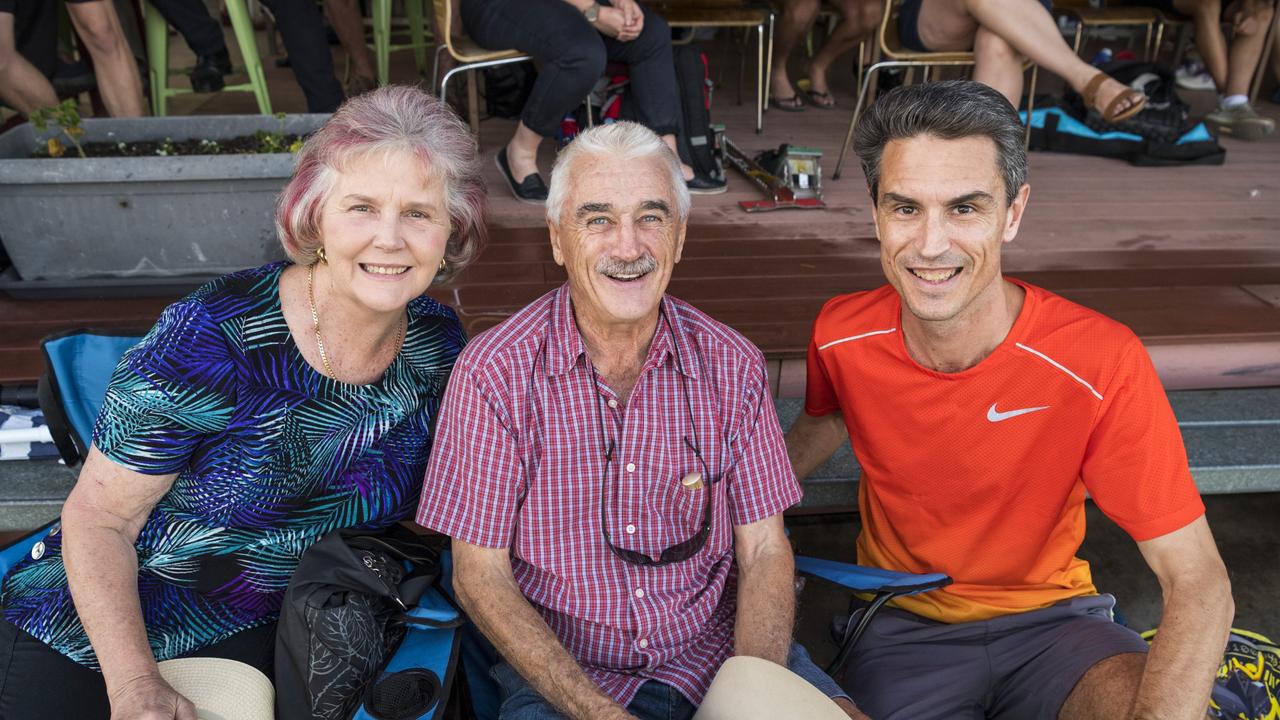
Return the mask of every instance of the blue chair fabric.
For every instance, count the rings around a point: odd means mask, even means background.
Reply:
[[[81,329],[48,336],[41,342],[47,370],[38,383],[38,398],[52,436],[62,458],[69,466],[73,466],[86,457],[96,419],[102,405],[108,383],[122,355],[143,338],[141,333],[121,331],[98,331]]]

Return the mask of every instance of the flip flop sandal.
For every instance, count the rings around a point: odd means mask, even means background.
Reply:
[[[820,109],[833,109],[837,106],[833,95],[828,92],[818,92],[810,90],[808,94],[812,105]]]
[[[785,112],[801,112],[805,110],[805,105],[798,93],[788,97],[770,97],[767,105]]]
[[[1119,123],[1132,117],[1142,110],[1146,103],[1147,99],[1145,94],[1138,90],[1129,88],[1115,97],[1101,113],[1104,120],[1109,123]],[[1096,108],[1096,101],[1098,93],[1102,85],[1111,78],[1104,72],[1100,72],[1091,78],[1081,94],[1086,106],[1090,108]],[[1129,107],[1123,107],[1127,101]]]

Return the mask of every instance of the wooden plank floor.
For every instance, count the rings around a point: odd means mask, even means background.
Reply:
[[[1280,385],[1280,136],[1255,143],[1224,140],[1228,162],[1222,167],[1136,168],[1115,160],[1040,153],[1031,155],[1032,200],[1019,235],[1004,253],[1005,272],[1060,293],[1130,325],[1149,347],[1169,388]],[[755,135],[750,101],[736,106],[731,88],[715,97],[714,119],[727,125],[730,138],[750,153],[790,142],[823,149],[827,210],[746,214],[735,203],[759,196],[741,177],[731,176],[727,194],[695,197],[684,260],[674,274],[671,291],[744,332],[772,358],[777,392],[794,396],[803,384],[802,358],[812,320],[823,301],[836,294],[883,284],[865,186],[855,162],[838,181],[831,179],[853,98],[837,89],[838,110],[809,109],[801,114],[767,113],[764,135]],[[453,288],[434,293],[457,308],[471,334],[478,333],[564,280],[563,271],[552,262],[541,208],[515,202],[500,177],[492,159],[512,130],[513,121],[494,119],[482,123],[481,146],[485,175],[491,189],[490,220],[494,237],[481,259]],[[0,384],[32,382],[39,372],[38,338],[65,327],[146,327],[170,298],[99,301],[18,301],[0,295]],[[174,98],[175,112],[224,113],[253,111],[251,95],[225,94]],[[302,110],[301,98],[288,72],[271,67],[269,81],[278,110]],[[394,56],[393,78],[408,80],[414,72],[407,55]],[[1193,106],[1203,110],[1209,97],[1192,93]],[[549,169],[554,153],[547,143],[541,165]],[[1264,103],[1260,110],[1275,118],[1280,108]],[[737,67],[730,54],[722,65]]]

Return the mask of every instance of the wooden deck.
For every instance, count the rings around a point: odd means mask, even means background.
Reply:
[[[1224,140],[1228,161],[1223,167],[1137,168],[1115,160],[1037,153],[1031,157],[1032,200],[1019,236],[1003,253],[1006,272],[1105,313],[1131,326],[1147,344],[1169,389],[1280,385],[1280,136],[1256,143]],[[864,183],[855,164],[848,165],[841,181],[829,180],[853,103],[848,93],[836,92],[840,108],[830,111],[811,108],[801,114],[767,113],[764,135],[755,135],[750,101],[736,106],[731,73],[715,97],[714,119],[726,123],[732,140],[750,153],[788,142],[823,148],[827,210],[746,214],[735,203],[758,196],[743,178],[732,175],[728,194],[696,197],[684,259],[673,276],[671,291],[745,333],[771,359],[777,393],[792,397],[803,390],[803,356],[811,323],[822,302],[836,294],[883,284]],[[453,288],[435,293],[458,310],[471,334],[478,333],[564,280],[563,271],[552,262],[541,209],[513,201],[492,160],[513,127],[511,121],[493,119],[482,123],[481,142],[486,176],[491,188],[492,245]],[[19,301],[0,295],[0,385],[32,383],[40,371],[39,337],[69,327],[147,327],[172,297],[119,300]],[[174,98],[175,112],[253,112],[251,95],[224,94]],[[288,72],[272,68],[269,80],[279,110],[300,110],[302,102]],[[410,79],[413,69],[404,55],[397,57],[392,76]],[[1203,110],[1208,97],[1192,95],[1193,104]],[[553,151],[546,147],[542,167],[549,168]],[[1262,111],[1274,117],[1280,109],[1264,103]],[[732,55],[723,65],[737,68]]]

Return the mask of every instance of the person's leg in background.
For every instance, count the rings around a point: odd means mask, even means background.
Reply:
[[[12,4],[8,8],[0,4],[0,99],[26,117],[37,108],[57,104],[57,99],[52,86],[46,78],[17,51],[15,20]]]
[[[221,23],[210,14],[203,0],[148,0],[156,9],[182,36],[197,57],[197,62],[191,73],[192,88],[199,92],[210,92],[222,89],[225,84],[224,76],[232,71],[230,57]]]
[[[277,26],[282,35],[294,75],[306,98],[309,113],[330,113],[335,111],[345,98],[343,89],[335,74],[333,61],[321,12],[313,0],[261,0],[277,20]]]
[[[804,103],[790,79],[787,69],[788,58],[801,39],[811,26],[819,9],[819,0],[784,0],[782,14],[775,32],[774,49],[774,65],[771,70],[770,89],[770,106],[786,111],[797,111],[803,109]]]
[[[810,63],[808,74],[810,82],[810,100],[819,107],[833,107],[836,103],[830,91],[827,75],[832,64],[846,53],[857,48],[858,44],[873,33],[882,17],[884,0],[836,0],[841,12],[841,20]]]
[[[1077,92],[1082,94],[1099,70],[1078,57],[1063,39],[1050,13],[1038,0],[923,0],[919,15],[918,30],[925,47],[934,51],[963,51],[974,49],[978,27],[984,28],[1017,52],[1065,80]],[[979,57],[975,71],[975,80],[988,73],[997,78],[1010,78],[1012,74],[1010,55],[991,42],[988,55],[999,67],[984,67],[983,59]],[[1113,79],[1107,79],[1097,91],[1093,106],[1103,112],[1130,89]],[[1114,110],[1117,115],[1131,108],[1142,98],[1134,98],[1127,101],[1122,100]],[[1012,82],[1000,89],[1015,107],[1020,99],[1013,91]],[[1016,89],[1021,90],[1020,80]]]
[[[580,104],[605,69],[606,53],[603,37],[574,7],[560,0],[462,0],[461,13],[466,33],[483,47],[493,49],[515,48],[540,60],[541,68],[514,133],[504,149],[498,152],[498,162],[518,199],[536,203],[545,198],[545,184],[538,175],[537,152],[543,138],[555,138],[562,118]]]
[[[998,90],[1016,107],[1020,104],[1024,81],[1023,64],[1025,58],[1011,45],[998,35],[980,26],[975,33],[973,48],[975,59],[974,79]]]
[[[92,59],[100,93],[108,114],[114,117],[140,117],[148,114],[137,63],[126,41],[113,3],[108,0],[90,0],[86,2],[67,2],[67,8],[72,24],[87,48]]]
[[[664,19],[642,7],[644,15],[643,29],[638,37],[628,42],[621,42],[605,36],[604,46],[608,59],[628,64],[630,76],[630,89],[634,96],[641,121],[659,135],[678,157],[677,136],[681,129],[682,113],[672,52],[671,31]],[[690,183],[690,190],[703,193],[724,191],[725,183],[713,181],[709,178],[695,178],[692,168],[682,163],[685,181]]]
[[[326,0],[325,8],[330,24],[334,29],[344,50],[350,59],[351,67],[351,76],[347,82],[347,96],[353,96],[377,88],[375,60],[366,42],[364,23],[358,0]]]
[[[1173,7],[1176,11],[1192,18],[1194,27],[1194,41],[1206,70],[1210,75],[1219,91],[1226,87],[1228,72],[1227,42],[1221,28],[1222,5],[1220,0],[1172,0]]]
[[[1233,27],[1232,39],[1228,51],[1228,71],[1225,85],[1220,85],[1221,99],[1217,108],[1206,116],[1205,122],[1219,134],[1247,140],[1258,140],[1273,133],[1276,125],[1272,119],[1260,116],[1250,105],[1248,96],[1253,76],[1259,65],[1266,40],[1266,32],[1275,17],[1270,0],[1240,0],[1227,7],[1224,17]]]

